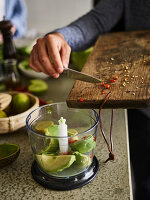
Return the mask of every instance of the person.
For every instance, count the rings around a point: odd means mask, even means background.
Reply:
[[[26,5],[24,0],[1,0],[0,3],[0,21],[2,21],[5,16],[5,20],[10,20],[12,24],[11,32],[14,37],[23,37],[25,33],[27,24],[26,22],[27,18],[27,10]],[[0,33],[0,41],[2,41],[2,36]]]
[[[148,0],[143,1],[139,0],[100,0],[96,7],[81,17],[65,27],[58,29],[46,34],[43,38],[39,38],[33,48],[31,53],[30,60],[30,65],[35,71],[39,72],[43,72],[57,79],[64,69],[68,67],[71,51],[78,51],[86,49],[93,45],[101,34],[113,31],[114,30],[118,30],[117,28],[118,24],[122,30],[126,31],[133,30],[150,29],[150,1]],[[136,189],[135,196],[135,200],[145,200],[150,199],[150,160],[149,151],[150,143],[148,139],[150,136],[150,119],[147,114],[149,111],[145,110],[141,112],[141,110],[128,110],[130,146],[131,160],[135,177]]]

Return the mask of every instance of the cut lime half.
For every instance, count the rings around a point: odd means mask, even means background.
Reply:
[[[58,156],[42,155],[36,155],[37,160],[39,165],[41,168],[42,169],[47,172],[59,172],[64,170],[65,169],[70,167],[76,159],[75,156],[76,155],[62,155]]]

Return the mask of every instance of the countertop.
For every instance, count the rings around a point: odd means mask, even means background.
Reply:
[[[114,162],[110,161],[106,163],[103,162],[108,158],[108,150],[104,141],[98,128],[98,136],[95,154],[98,160],[100,165],[100,169],[97,175],[92,182],[80,188],[74,190],[66,191],[56,191],[45,188],[33,180],[31,173],[31,166],[33,161],[33,157],[29,142],[26,126],[13,133],[0,135],[0,143],[4,143],[8,142],[12,143],[16,143],[20,145],[20,154],[16,161],[10,165],[0,170],[0,199],[3,200],[48,200],[71,200],[69,199],[76,200],[108,200],[123,200],[132,199],[132,194],[131,179],[129,158],[128,135],[127,119],[126,114],[126,110],[120,109],[114,111],[114,125],[113,129],[114,151],[118,159]],[[51,78],[46,80],[49,86],[48,92],[41,97],[45,100],[53,100],[53,102],[58,102],[65,101],[74,83],[74,81],[63,76],[56,80]],[[103,125],[106,134],[109,138],[110,116],[111,110],[104,109],[102,113]]]

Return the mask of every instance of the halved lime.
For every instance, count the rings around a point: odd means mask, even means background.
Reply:
[[[62,155],[58,156],[42,155],[36,155],[37,160],[39,165],[44,171],[51,172],[58,172],[62,171],[67,168],[71,166],[75,160],[76,160],[75,155]]]
[[[48,87],[47,83],[44,81],[40,79],[33,79],[35,80],[31,80],[28,87],[29,92],[34,93],[32,94],[40,95],[47,91]]]
[[[83,138],[73,143],[70,143],[70,146],[72,150],[77,151],[81,153],[85,153],[89,152],[95,147],[96,143],[94,140],[94,137],[91,135],[85,138]]]
[[[52,126],[53,125],[55,124],[51,121],[47,121],[49,120],[45,121],[47,120],[43,121],[36,122],[38,123],[35,125],[35,129],[39,132],[41,133],[45,133],[48,127]]]
[[[20,152],[20,148],[19,145],[15,144],[5,143],[7,144],[0,144],[0,168],[4,167],[4,166],[8,165],[14,161],[15,161],[18,156]]]

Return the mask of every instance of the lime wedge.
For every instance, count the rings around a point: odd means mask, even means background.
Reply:
[[[70,146],[72,150],[77,151],[81,153],[85,153],[89,152],[95,147],[96,143],[94,140],[94,137],[91,135],[85,138],[83,138],[73,143],[70,143]]]
[[[28,87],[29,92],[30,92],[36,95],[40,95],[46,92],[48,88],[48,86],[46,82],[40,79],[33,79],[35,80],[31,80]]]
[[[62,155],[58,156],[42,155],[36,155],[37,160],[39,165],[44,171],[51,172],[58,172],[62,171],[67,168],[71,166],[75,160],[76,160],[75,155]]]
[[[4,166],[8,165],[14,161],[15,161],[18,156],[20,152],[20,148],[19,145],[15,144],[11,144],[7,143],[8,144],[0,144],[0,168],[4,167]]]
[[[39,121],[35,126],[35,128],[38,132],[43,133],[45,133],[47,128],[55,124],[51,121]]]

